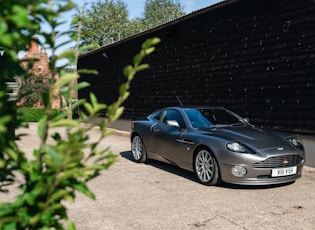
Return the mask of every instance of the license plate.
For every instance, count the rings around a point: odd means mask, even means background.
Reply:
[[[280,168],[276,169],[272,169],[272,177],[278,177],[282,176],[293,175],[297,173],[297,166],[293,166],[295,167]]]

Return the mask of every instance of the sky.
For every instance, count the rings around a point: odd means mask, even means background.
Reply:
[[[192,12],[215,4],[224,1],[222,0],[178,0],[184,7],[185,12],[188,14]],[[138,17],[141,17],[143,13],[146,0],[123,0],[127,5],[127,10],[129,11],[129,15],[130,19]],[[76,12],[74,10],[67,13],[62,16],[62,20],[67,22],[58,28],[62,31],[68,31],[70,27],[70,23],[72,19],[72,15]],[[80,9],[85,2],[87,8],[93,2],[98,0],[72,0]],[[57,54],[62,52],[74,46],[74,43],[70,43],[62,47],[57,50]],[[70,39],[66,35],[56,40],[60,44]],[[18,54],[21,59],[26,53],[26,51],[22,51]],[[46,25],[42,25],[44,30],[46,31],[45,26]],[[47,49],[48,55],[50,55],[50,51]],[[43,42],[40,36],[39,37],[42,43]]]

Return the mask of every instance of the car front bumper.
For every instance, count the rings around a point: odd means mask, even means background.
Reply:
[[[221,180],[227,183],[245,185],[268,185],[286,183],[292,182],[298,179],[302,176],[303,163],[297,165],[296,165],[295,165],[297,168],[296,173],[292,175],[282,176],[272,176],[272,169],[274,168],[266,168],[260,169],[254,168],[250,165],[242,164],[225,164],[221,165],[220,171],[221,171]],[[233,175],[232,170],[233,166],[241,166],[245,168],[246,169],[246,173],[244,176],[240,177]]]

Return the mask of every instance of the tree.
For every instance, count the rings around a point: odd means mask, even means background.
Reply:
[[[144,17],[144,22],[146,29],[149,29],[154,27],[174,20],[185,15],[184,8],[178,0],[146,0],[145,6]]]
[[[128,28],[129,21],[128,20],[128,16],[127,5],[123,1],[119,0],[99,0],[92,3],[90,8],[88,8],[84,14],[84,18],[88,18],[90,20],[85,20],[82,26],[82,38],[83,44],[97,44],[98,46],[102,46],[107,45],[126,37],[129,34],[126,34],[126,28]]]
[[[154,27],[176,19],[185,15],[184,8],[178,0],[146,0],[143,16],[132,19],[129,19],[129,17],[126,4],[121,0],[98,0],[97,2],[93,2],[83,15],[82,38],[82,43],[86,45],[91,44],[97,44],[97,46],[104,46],[128,37]],[[78,11],[76,14],[79,15]]]
[[[144,21],[142,18],[138,17],[138,18],[133,19],[129,21],[128,25],[125,29],[126,31],[125,35],[127,36],[125,38],[141,32],[145,30],[145,26]]]

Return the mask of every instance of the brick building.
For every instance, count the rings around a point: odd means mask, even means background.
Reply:
[[[49,66],[48,57],[46,50],[46,49],[41,48],[39,50],[38,39],[37,37],[33,37],[33,40],[32,40],[27,53],[21,60],[21,61],[23,68],[27,70],[30,75],[34,77],[37,77],[39,81],[41,81],[43,85],[49,84],[49,78],[53,78],[57,79],[59,77],[57,75],[53,76],[49,70]],[[52,93],[55,95],[52,105],[52,108],[60,108],[60,98],[56,96],[58,94],[58,90],[56,90]],[[37,103],[33,106],[39,108],[41,108],[45,106],[41,103]],[[24,99],[23,101],[23,97],[18,103],[19,106],[23,105]],[[22,84],[26,84],[24,83],[22,82]],[[23,94],[23,90],[21,93]]]

